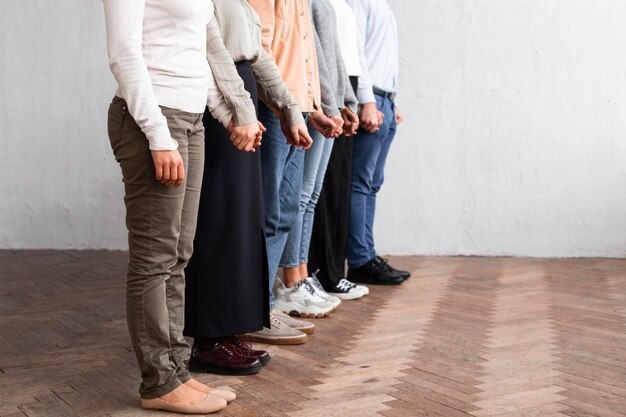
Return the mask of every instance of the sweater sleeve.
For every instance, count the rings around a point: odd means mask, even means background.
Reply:
[[[310,5],[312,24],[315,41],[315,45],[317,53],[318,67],[320,81],[321,97],[321,104],[324,114],[329,117],[340,115],[339,108],[335,98],[334,92],[330,84],[331,76],[325,60],[323,51],[317,30],[316,21],[317,11],[315,7],[315,0],[310,1]]]
[[[344,101],[345,105],[351,109],[355,114],[358,110],[358,106],[359,102],[352,88],[351,82],[349,77],[346,71],[346,79],[345,86]]]
[[[237,126],[253,123],[257,120],[255,107],[250,97],[250,95],[245,89],[243,81],[239,76],[230,54],[226,48],[221,37],[217,19],[212,18],[207,26],[207,58],[216,82],[228,107],[232,113],[234,125]],[[218,106],[212,112],[218,112],[218,120],[224,124],[221,119],[224,119],[223,110]],[[213,93],[210,89],[209,94]]]
[[[146,136],[151,150],[177,150],[178,144],[171,136],[166,119],[163,115],[152,87],[151,79],[142,52],[142,37],[145,0],[130,1],[126,0],[105,0],[104,4],[107,38],[107,48],[111,70],[119,86],[118,92],[127,104],[129,112]]]

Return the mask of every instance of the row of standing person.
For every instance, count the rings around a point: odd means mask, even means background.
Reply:
[[[385,162],[400,116],[395,107],[398,53],[396,21],[385,0],[146,0],[138,2],[104,0],[110,66],[119,86],[109,109],[108,131],[113,152],[122,169],[130,252],[127,282],[127,321],[142,378],[140,392],[142,407],[186,413],[209,413],[221,410],[237,396],[227,388],[211,388],[193,378],[190,371],[236,375],[255,374],[271,360],[267,351],[254,349],[247,341],[281,344],[302,344],[314,330],[314,323],[289,316],[316,318],[328,316],[344,300],[355,300],[370,292],[364,284],[400,284],[411,274],[393,268],[375,252],[373,233],[376,194],[382,185]],[[192,349],[183,336],[193,337]]]

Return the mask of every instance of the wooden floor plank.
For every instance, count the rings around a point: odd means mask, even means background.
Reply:
[[[400,287],[371,287],[371,293],[361,300],[344,302],[328,319],[316,320],[317,331],[304,346],[255,346],[269,350],[273,360],[260,374],[247,377],[228,377],[209,374],[194,375],[206,384],[231,386],[239,397],[216,417],[368,417],[469,417],[626,417],[626,260],[610,259],[420,258],[391,258],[393,264],[411,271],[414,275]],[[137,390],[140,378],[126,328],[124,300],[127,253],[103,251],[0,251],[0,417],[166,417],[176,414],[140,410]]]

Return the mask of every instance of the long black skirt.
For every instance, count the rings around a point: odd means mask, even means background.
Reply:
[[[205,128],[205,161],[197,228],[194,243],[194,252],[186,270],[185,335],[193,337],[225,337],[260,330],[265,325],[269,328],[269,293],[267,258],[263,228],[264,218],[261,177],[260,152],[245,153],[238,150],[232,145],[227,131],[207,110],[203,120]],[[238,72],[253,100],[257,105],[257,88],[249,61],[236,63]]]

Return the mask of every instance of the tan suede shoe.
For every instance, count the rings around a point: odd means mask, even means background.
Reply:
[[[161,410],[184,414],[208,414],[217,412],[223,409],[227,406],[227,400],[211,394],[206,394],[206,398],[203,400],[197,403],[189,405],[185,405],[173,404],[157,398],[153,399],[141,399],[141,404],[144,409],[150,409]]]

